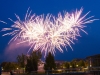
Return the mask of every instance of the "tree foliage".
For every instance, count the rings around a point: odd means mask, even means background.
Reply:
[[[75,68],[76,66],[74,61],[71,61],[70,64],[70,68]]]
[[[26,70],[27,72],[36,71],[38,70],[38,63],[40,58],[42,57],[41,52],[37,51],[32,52],[30,55],[29,55],[27,59]]]
[[[26,57],[27,59],[26,55],[22,54],[23,55],[18,55],[17,58],[18,63],[20,67],[21,68],[25,68]]]
[[[19,67],[17,63],[13,62],[2,62],[1,66],[2,66],[4,71],[6,71],[15,70]]]
[[[54,61],[54,56],[50,53],[48,53],[48,54],[45,61],[44,68],[46,70],[51,70],[56,68],[55,59]]]
[[[85,62],[82,60],[81,59],[78,63],[79,67],[85,67]]]
[[[70,65],[70,63],[69,62],[65,62],[64,64],[63,62],[63,66],[67,69],[69,69]]]

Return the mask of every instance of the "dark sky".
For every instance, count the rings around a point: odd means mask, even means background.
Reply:
[[[36,15],[46,14],[50,13],[56,16],[60,12],[66,11],[71,12],[73,12],[77,9],[75,8],[80,9],[82,6],[84,9],[82,15],[86,14],[89,11],[91,11],[89,15],[87,17],[91,16],[95,16],[95,18],[100,19],[100,0],[0,0],[0,20],[2,20],[8,23],[7,25],[2,23],[0,23],[0,30],[5,27],[9,27],[14,23],[7,19],[10,18],[14,20],[17,20],[14,14],[16,13],[16,14],[20,16],[21,20],[24,20],[24,17],[29,6],[32,11],[32,15],[34,13],[36,13]],[[88,35],[84,34],[86,33],[80,32],[80,33],[82,37],[76,37],[79,39],[75,41],[74,40],[75,44],[71,44],[73,48],[73,52],[68,46],[68,51],[64,50],[64,53],[60,53],[59,51],[56,52],[55,57],[56,60],[67,60],[69,61],[75,58],[84,58],[91,55],[100,54],[100,24],[100,20],[99,20],[87,25],[87,28],[84,29],[88,32]],[[16,55],[22,52],[26,53],[26,49],[24,52],[23,47],[21,48],[16,47],[15,43],[13,43],[13,50],[10,50],[8,45],[7,44],[11,37],[5,36],[7,37],[2,37],[3,32],[0,32],[0,62],[5,61],[10,61],[14,59],[15,59]]]

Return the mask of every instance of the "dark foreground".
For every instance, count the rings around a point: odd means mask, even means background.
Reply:
[[[84,72],[80,73],[82,72],[78,73],[80,72],[68,73],[59,73],[57,74],[58,73],[54,74],[55,73],[51,74],[50,73],[48,74],[49,73],[43,74],[34,73],[28,74],[13,74],[16,75],[100,75],[100,71],[92,71],[94,72],[84,73],[86,72],[82,73]],[[10,73],[3,73],[0,75],[10,75]]]
[[[53,74],[55,73],[52,74],[48,73],[50,74],[46,73],[48,74],[28,74],[31,75],[100,75],[100,71],[94,71],[90,72],[86,72],[88,73],[84,72],[79,72],[67,73],[63,73]]]

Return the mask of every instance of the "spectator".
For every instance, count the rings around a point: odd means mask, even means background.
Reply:
[[[10,71],[10,75],[14,75],[12,71]]]

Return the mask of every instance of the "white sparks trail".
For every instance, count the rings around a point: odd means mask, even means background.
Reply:
[[[80,36],[80,30],[86,33],[83,29],[87,23],[91,23],[95,20],[98,20],[96,19],[91,19],[95,16],[88,17],[90,18],[85,18],[89,13],[89,12],[85,14],[85,15],[81,17],[81,16],[83,9],[78,10],[80,11],[76,10],[73,14],[72,12],[71,14],[67,12],[62,16],[61,12],[60,14],[59,12],[58,17],[54,17],[53,15],[49,15],[49,13],[44,19],[44,16],[43,15],[37,16],[34,14],[31,16],[30,17],[31,11],[30,11],[28,15],[28,10],[25,17],[25,21],[21,21],[18,15],[15,14],[16,18],[17,16],[17,21],[13,21],[11,18],[10,20],[15,23],[9,28],[3,28],[2,31],[11,31],[7,33],[2,36],[10,35],[14,37],[9,41],[11,42],[17,40],[15,39],[19,39],[22,41],[17,43],[19,44],[23,43],[28,42],[29,47],[30,45],[30,50],[29,48],[28,53],[31,49],[35,50],[39,50],[38,49],[42,51],[40,52],[45,52],[45,56],[48,52],[52,52],[50,53],[55,54],[56,50],[56,49],[60,51],[60,52],[64,52],[63,51],[62,47],[70,46],[72,49],[71,44],[72,43],[74,44],[73,40],[74,40],[78,39],[75,37]],[[4,23],[6,22],[0,21]]]

